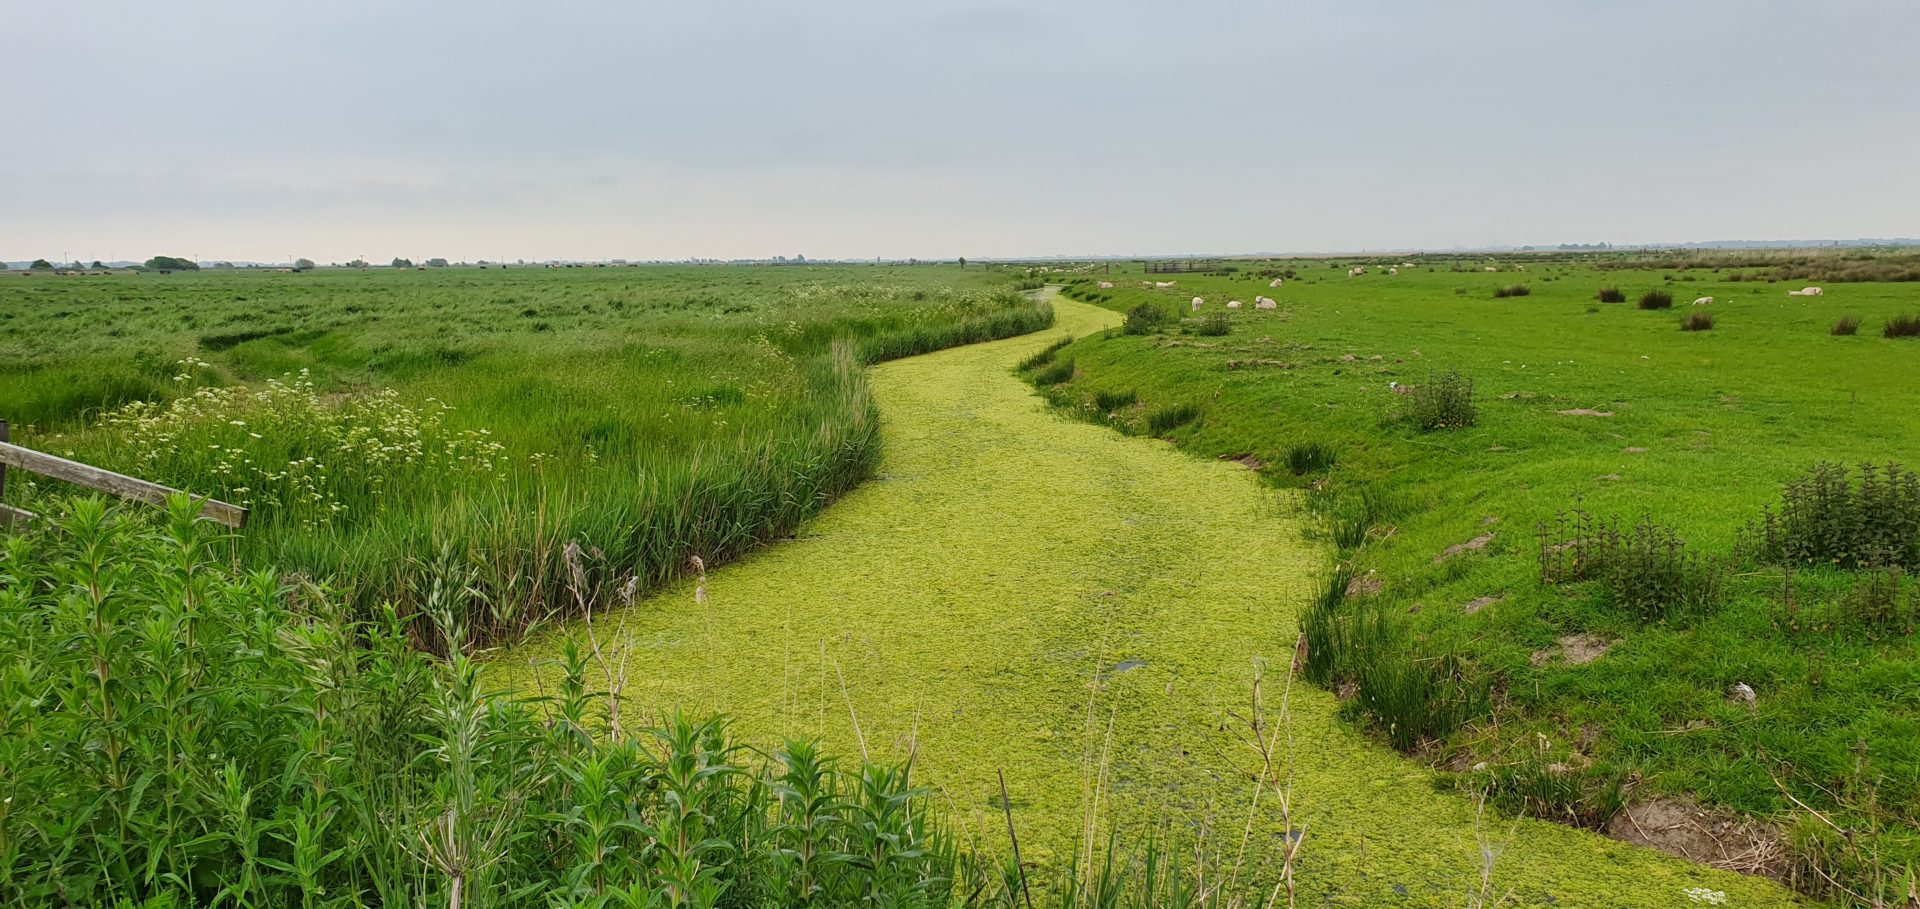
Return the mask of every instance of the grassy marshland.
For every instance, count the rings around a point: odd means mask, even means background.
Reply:
[[[1151,329],[1086,335],[1054,356],[1075,362],[1074,378],[1044,387],[1053,403],[1092,422],[1172,439],[1195,454],[1256,462],[1271,483],[1305,489],[1306,507],[1340,555],[1306,623],[1321,647],[1309,670],[1344,696],[1348,715],[1507,809],[1635,836],[1633,805],[1672,808],[1701,822],[1759,820],[1716,858],[1834,898],[1905,898],[1920,862],[1920,672],[1915,632],[1920,596],[1907,572],[1802,565],[1786,570],[1752,544],[1765,508],[1782,509],[1783,489],[1821,462],[1920,465],[1920,348],[1898,337],[1920,284],[1898,283],[1910,259],[1838,256],[1519,258],[1495,262],[1426,256],[1390,275],[1382,262],[1348,279],[1349,261],[1236,262],[1234,272],[1182,276],[1174,289],[1143,287],[1140,275],[1112,273],[1068,288]],[[1881,525],[1911,537],[1920,520],[1910,481],[1879,479],[1866,507],[1825,526]],[[1250,299],[1257,292],[1279,299],[1277,311],[1234,310],[1228,337],[1202,337],[1185,304],[1191,296]],[[1667,304],[1706,296],[1697,330],[1677,332]],[[1169,429],[1158,413],[1201,401],[1203,417]],[[1572,574],[1554,569],[1571,545],[1590,557]],[[1842,277],[1817,298],[1785,291]],[[1501,295],[1524,267],[1529,295]],[[1471,419],[1434,419],[1441,407]]]
[[[591,583],[637,568],[643,588],[682,572],[694,556],[715,565],[785,533],[868,476],[878,452],[874,411],[861,371],[863,365],[950,345],[1032,331],[1051,323],[1048,310],[1005,288],[1016,278],[1002,271],[847,268],[326,270],[298,275],[231,272],[0,281],[0,415],[13,421],[16,441],[254,508],[241,548],[250,562],[335,580],[364,616],[390,598],[413,616],[433,577],[455,569],[472,593],[464,620],[477,641],[513,634],[569,606],[561,553],[570,542],[583,545]],[[31,506],[41,490],[17,478],[8,495]]]

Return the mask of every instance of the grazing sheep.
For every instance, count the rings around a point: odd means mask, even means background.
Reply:
[[[1243,307],[1242,301],[1236,300],[1231,300],[1226,303],[1226,307],[1230,309],[1238,309]]]
[[[1715,299],[1711,296],[1705,296],[1695,299],[1692,303],[1693,306],[1711,305]]]
[[[1361,276],[1365,275],[1365,266],[1357,266],[1348,270],[1347,275],[1349,278]]]
[[[1490,273],[1498,271],[1498,268],[1494,266],[1486,266],[1483,270]]]
[[[1788,291],[1788,295],[1795,296],[1819,296],[1823,295],[1822,288],[1815,286],[1809,286],[1797,291]]]
[[[1204,302],[1204,298],[1199,296],[1192,297],[1191,306],[1192,311],[1198,311],[1202,306]]]
[[[1114,287],[1113,283],[1109,281],[1103,281],[1098,284],[1099,289],[1110,289]]]
[[[1408,268],[1416,267],[1416,263],[1410,261],[1402,263],[1401,267],[1410,267]]]
[[[1256,309],[1269,310],[1276,309],[1277,305],[1274,300],[1264,297],[1256,298]]]
[[[1270,281],[1269,286],[1271,288],[1277,288],[1283,286],[1283,279],[1279,278],[1275,278]]]
[[[1172,281],[1167,281],[1163,282],[1155,282],[1154,286],[1157,288],[1170,288],[1175,286],[1176,282]]]
[[[1389,275],[1397,275],[1398,271],[1398,267],[1390,267],[1388,271]]]

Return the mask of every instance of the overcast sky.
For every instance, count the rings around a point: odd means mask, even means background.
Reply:
[[[156,253],[239,259],[457,258],[906,257],[1340,250],[1530,243],[1920,235],[1920,4],[1909,0],[1695,0],[1246,3],[722,2],[173,0],[167,3],[0,0],[5,127],[0,127],[0,258],[143,259]]]

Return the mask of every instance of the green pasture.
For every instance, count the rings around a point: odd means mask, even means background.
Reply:
[[[1454,772],[1460,787],[1534,814],[1603,825],[1620,802],[1687,797],[1780,824],[1783,858],[1768,867],[1816,892],[1833,893],[1814,865],[1859,889],[1901,893],[1920,856],[1920,663],[1915,654],[1913,582],[1904,579],[1892,623],[1869,627],[1849,614],[1850,593],[1868,582],[1858,572],[1800,570],[1790,582],[1746,553],[1742,532],[1811,464],[1920,461],[1920,340],[1883,337],[1882,325],[1920,310],[1920,283],[1826,283],[1818,298],[1786,294],[1820,280],[1773,281],[1735,268],[1601,269],[1602,260],[1520,256],[1493,261],[1463,257],[1372,259],[1364,276],[1346,274],[1359,261],[1238,262],[1230,274],[1143,275],[1136,269],[1078,277],[1067,292],[1121,312],[1149,303],[1173,320],[1146,334],[1099,333],[1060,350],[1072,378],[1034,370],[1054,403],[1083,420],[1168,438],[1200,457],[1247,459],[1277,485],[1302,488],[1327,517],[1326,537],[1356,523],[1364,538],[1343,540],[1345,601],[1402,629],[1403,661],[1463,660],[1488,701],[1465,726],[1418,743],[1418,757]],[[1674,529],[1690,548],[1728,563],[1727,596],[1717,609],[1650,621],[1614,608],[1588,585],[1541,585],[1542,524],[1573,508],[1629,524],[1645,517]],[[1400,418],[1411,398],[1392,386],[1431,384],[1449,370],[1473,381],[1479,421],[1471,427],[1422,433]],[[1574,634],[1605,644],[1603,656],[1575,665],[1559,642]],[[1153,415],[1190,404],[1198,415],[1181,426],[1152,430]],[[1383,735],[1396,720],[1354,701],[1346,710]],[[1641,310],[1636,300],[1654,289],[1671,293],[1673,310]],[[1202,317],[1226,313],[1226,336],[1201,335]],[[1711,330],[1680,331],[1682,317],[1711,311]],[[1852,831],[1846,837],[1792,801],[1797,798]],[[1843,316],[1861,321],[1854,336],[1830,333]],[[1626,304],[1597,302],[1605,287],[1621,289]],[[1751,706],[1729,693],[1744,683],[1757,693]],[[1255,294],[1277,299],[1276,310],[1255,310]]]

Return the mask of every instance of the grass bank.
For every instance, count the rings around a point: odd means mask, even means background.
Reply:
[[[1908,462],[1920,448],[1920,345],[1878,330],[1920,307],[1914,284],[1845,283],[1808,298],[1732,265],[1690,260],[1671,270],[1635,270],[1629,260],[1540,257],[1232,263],[1232,271],[1192,275],[1108,274],[1081,279],[1069,291],[1120,313],[1146,306],[1141,332],[1089,335],[1053,355],[1073,363],[1070,378],[1033,374],[1056,406],[1091,423],[1168,438],[1195,455],[1253,464],[1271,484],[1298,489],[1340,566],[1317,595],[1318,675],[1341,696],[1345,714],[1513,812],[1568,821],[1778,877],[1822,896],[1903,897],[1920,862],[1920,690],[1912,580],[1828,567],[1785,571],[1743,543],[1743,532],[1816,462]],[[1672,583],[1645,591],[1547,573],[1582,533],[1557,517],[1578,510],[1626,529],[1651,521],[1641,577],[1671,570]],[[1716,317],[1705,330],[1682,331],[1681,314],[1627,302],[1652,295]],[[1647,835],[1648,810],[1672,819],[1675,836]],[[1470,394],[1472,420],[1433,418]],[[1224,337],[1201,332],[1206,315],[1226,318]],[[1700,573],[1717,575],[1712,595],[1691,594]],[[1833,328],[1849,316],[1866,327],[1850,336]],[[1276,309],[1256,309],[1256,295],[1277,298]]]

